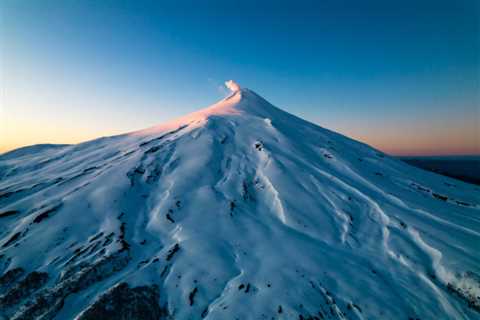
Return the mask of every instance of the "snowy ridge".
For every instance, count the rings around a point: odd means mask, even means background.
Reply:
[[[118,136],[103,138],[76,145],[38,147],[0,156],[0,318],[11,319],[108,319],[121,318],[108,305],[132,318],[155,319],[434,319],[472,319],[480,317],[480,191],[478,187],[411,167],[368,146],[300,119],[273,106],[254,92],[229,82],[233,94],[210,107],[162,125]]]

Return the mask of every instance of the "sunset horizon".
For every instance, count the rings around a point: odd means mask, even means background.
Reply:
[[[360,134],[347,130],[343,132],[326,126],[322,127],[332,130],[369,145],[393,156],[405,157],[412,156],[480,156],[480,150],[479,139],[475,131],[465,134],[458,133],[453,138],[450,131],[443,137],[441,133],[436,137],[428,137],[419,133],[425,132],[425,128],[409,131],[409,136],[395,136],[395,140],[391,138],[395,133],[385,132],[390,138],[370,136],[364,133],[359,127]],[[89,132],[87,123],[79,125],[85,128],[78,130],[71,130],[76,124],[73,119],[71,125],[57,124],[52,129],[48,129],[51,124],[47,122],[40,124],[30,124],[28,128],[21,130],[16,126],[12,129],[7,122],[1,130],[4,137],[10,138],[0,140],[0,154],[39,144],[77,144],[87,142],[102,137],[116,136],[162,124],[162,122],[157,122],[146,123],[137,127],[131,127],[127,126],[114,129],[98,129],[93,132]],[[172,121],[189,113],[171,118],[167,118],[163,122]],[[200,110],[207,106],[192,110],[192,112]],[[322,126],[319,122],[312,122],[318,125]],[[17,136],[19,132],[24,135]],[[219,96],[218,100],[224,98]],[[307,117],[303,119],[310,121]],[[365,127],[364,131],[369,131]],[[394,141],[394,145],[389,144]],[[434,142],[435,138],[439,140]]]
[[[186,2],[177,6],[169,3],[125,1],[121,3],[81,1],[7,1],[0,3],[0,38],[2,92],[0,114],[0,153],[39,143],[75,143],[136,130],[171,120],[209,105],[225,96],[223,81],[233,79],[258,92],[285,110],[314,123],[361,141],[392,155],[435,155],[480,154],[480,75],[478,4],[468,0],[455,3],[444,1],[382,3],[378,1],[344,6],[333,1],[289,3],[270,7],[267,2],[255,5],[255,11],[250,10],[249,2],[214,2],[201,6]]]

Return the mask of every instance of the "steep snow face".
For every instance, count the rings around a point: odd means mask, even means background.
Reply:
[[[276,108],[252,91],[234,87],[231,95],[215,105],[160,126],[119,136],[104,138],[72,146],[40,147],[0,156],[0,276],[0,314],[7,319],[84,319],[130,317],[177,319],[409,319],[472,319],[480,317],[480,191],[478,187],[411,167],[368,146],[312,124]]]

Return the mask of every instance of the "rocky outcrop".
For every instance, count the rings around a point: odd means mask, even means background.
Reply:
[[[36,298],[29,302],[16,313],[12,319],[21,320],[31,320],[40,318],[45,319],[53,319],[58,312],[63,306],[65,298],[69,295],[80,291],[102,280],[123,269],[130,261],[130,257],[126,251],[123,251],[107,257],[92,265],[86,264],[79,264],[70,269],[61,276],[56,285],[52,288],[46,288],[37,293]]]
[[[79,316],[77,320],[95,320],[99,319],[108,320],[133,320],[137,319],[146,320],[154,320],[167,319],[168,314],[166,310],[162,309],[159,304],[159,289],[157,285],[147,286],[142,286],[131,288],[127,283],[120,283],[105,293]]]
[[[16,285],[12,288],[4,295],[0,297],[0,307],[5,308],[10,307],[16,305],[26,298],[30,297],[33,293],[44,285],[48,280],[48,274],[43,272],[37,272],[35,271],[30,273]]]
[[[0,278],[0,294],[4,293],[5,292],[19,280],[24,273],[25,272],[23,268],[13,268],[4,273]]]
[[[2,295],[0,295],[0,319],[10,319],[15,310],[29,299],[48,282],[49,276],[47,273],[34,271],[28,274],[22,279],[25,272],[22,268],[16,268],[8,271],[0,278],[0,286]]]

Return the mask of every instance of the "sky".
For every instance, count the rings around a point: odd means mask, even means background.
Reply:
[[[257,92],[278,107],[327,128],[334,130],[394,155],[441,155],[480,154],[480,2],[476,0],[337,1],[210,1],[38,0],[1,0],[0,5],[0,153],[23,146],[40,143],[75,143],[99,137],[123,133],[155,125],[207,106],[224,97],[223,81],[230,79]]]

